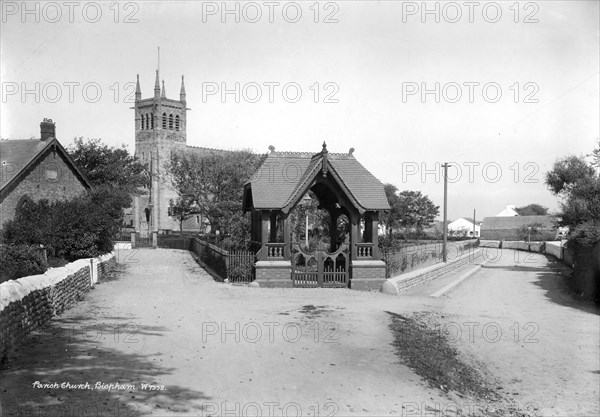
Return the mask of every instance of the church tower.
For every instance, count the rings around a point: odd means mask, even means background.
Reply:
[[[136,197],[134,211],[134,222],[136,230],[143,237],[153,232],[161,232],[165,230],[178,230],[179,226],[176,220],[169,216],[169,201],[177,199],[177,194],[173,187],[165,167],[173,151],[184,151],[187,146],[187,137],[186,133],[187,117],[186,96],[183,76],[182,76],[179,101],[167,98],[164,80],[160,83],[159,70],[156,74],[153,97],[142,99],[139,76],[137,78],[135,97],[135,156],[143,163],[148,164],[152,177],[151,186],[145,195]]]

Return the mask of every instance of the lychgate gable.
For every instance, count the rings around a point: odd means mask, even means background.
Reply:
[[[251,213],[252,225],[252,239],[257,249],[257,282],[270,286],[336,286],[368,289],[377,287],[385,278],[385,265],[378,247],[378,213],[390,209],[382,183],[357,161],[353,155],[354,148],[345,154],[329,153],[324,142],[319,153],[276,152],[274,147],[254,176],[245,184],[243,210]],[[312,250],[298,242],[292,241],[290,215],[293,209],[305,199],[309,192],[318,200],[319,208],[329,212],[329,247]],[[336,235],[338,220],[345,215],[349,227],[347,239],[341,239]]]

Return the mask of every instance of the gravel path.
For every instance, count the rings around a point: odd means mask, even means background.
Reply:
[[[480,369],[498,380],[507,397],[524,404],[533,401],[544,407],[538,415],[585,415],[598,410],[599,361],[597,312],[573,302],[553,281],[558,267],[545,261],[530,268],[514,268],[507,254],[502,261],[483,269],[437,300],[414,291],[410,296],[391,297],[383,294],[334,289],[274,289],[233,286],[214,282],[195,262],[188,252],[164,249],[118,252],[124,271],[113,280],[101,283],[86,295],[86,299],[52,321],[50,326],[36,335],[3,370],[0,385],[3,415],[92,415],[121,416],[298,415],[306,416],[387,415],[426,415],[442,408],[450,415],[454,405],[470,402],[432,388],[395,356],[387,311],[405,315],[423,311],[437,323],[478,322],[478,335],[471,343],[465,325],[456,343],[461,353]],[[498,323],[504,331],[500,342],[492,343],[482,337],[481,328],[488,322]],[[537,323],[539,343],[523,343],[532,330],[523,326],[530,322]],[[519,343],[515,343],[508,327],[519,322]],[[55,382],[81,385],[62,388],[42,385]]]
[[[3,374],[0,388],[8,415],[16,415],[14,404],[29,405],[43,414],[68,407],[77,411],[86,407],[99,407],[105,415],[127,415],[126,410],[143,415],[251,415],[399,415],[405,405],[448,401],[441,394],[429,388],[408,368],[399,364],[392,348],[386,309],[404,313],[416,308],[416,304],[381,294],[331,289],[269,289],[242,287],[215,283],[185,251],[159,249],[119,253],[127,271],[115,280],[97,285],[82,302],[55,319],[50,327],[24,347],[23,356],[11,362]],[[92,389],[60,389],[32,387],[36,381],[81,384],[89,383]],[[159,390],[144,390],[142,384],[154,384]],[[119,383],[120,387],[95,386],[98,381],[102,384]]]

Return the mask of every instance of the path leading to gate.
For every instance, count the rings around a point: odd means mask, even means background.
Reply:
[[[413,289],[399,297],[341,289],[278,289],[241,287],[215,283],[195,262],[188,252],[163,249],[119,252],[125,271],[114,280],[97,285],[83,301],[53,320],[47,330],[36,336],[2,372],[0,388],[3,415],[151,415],[155,416],[262,415],[423,415],[451,402],[440,391],[431,389],[410,368],[399,364],[394,352],[387,311],[408,315],[414,312],[427,312],[427,317],[445,327],[464,359],[498,381],[498,390],[522,408],[534,404],[543,409],[534,415],[598,415],[598,388],[600,384],[600,323],[598,310],[574,300],[560,285],[561,265],[546,258],[508,250],[438,298],[429,297],[474,266],[469,265],[441,279]],[[36,386],[35,381],[80,384],[62,389]],[[471,400],[454,398],[458,405],[467,406]]]
[[[399,303],[397,298],[380,294],[334,289],[277,289],[238,287],[216,283],[199,267],[187,252],[163,249],[147,249],[132,253],[118,253],[125,261],[126,271],[114,281],[97,285],[84,300],[53,321],[50,328],[24,349],[26,355],[9,364],[1,383],[3,402],[31,404],[34,411],[52,404],[68,404],[76,410],[86,404],[98,404],[105,409],[113,410],[128,405],[143,415],[224,415],[226,409],[231,414],[300,415],[400,415],[404,403],[427,403],[448,401],[421,381],[408,367],[399,364],[393,350],[387,310],[404,313],[423,306],[420,301]],[[136,389],[72,389],[32,388],[35,381],[80,384],[134,384]],[[164,390],[142,390],[142,384],[164,386]]]

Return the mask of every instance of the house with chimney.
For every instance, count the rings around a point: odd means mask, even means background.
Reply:
[[[46,199],[51,202],[63,199],[70,199],[91,188],[91,184],[72,159],[56,137],[55,124],[51,119],[44,119],[40,125],[40,139],[12,139],[0,141],[0,229],[5,222],[14,218],[17,209],[28,202]]]

